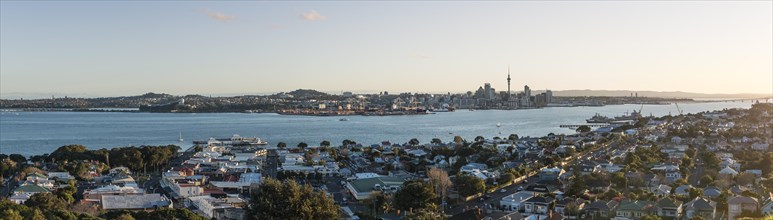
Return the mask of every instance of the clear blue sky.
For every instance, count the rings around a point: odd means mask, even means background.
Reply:
[[[0,6],[0,94],[5,97],[26,94],[74,94],[83,96],[134,95],[152,91],[176,94],[256,94],[310,88],[324,91],[459,92],[473,90],[487,81],[499,90],[505,90],[507,66],[511,66],[514,91],[527,84],[533,89],[615,89],[725,93],[771,93],[773,86],[773,7],[772,1],[732,2],[657,1],[647,2],[538,2],[532,1],[498,2],[186,2],[127,2],[29,2],[1,1]]]

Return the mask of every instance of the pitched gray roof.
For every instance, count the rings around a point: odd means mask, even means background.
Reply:
[[[685,209],[705,210],[707,211],[712,210],[714,210],[714,206],[710,204],[708,200],[698,197],[696,197],[696,198],[689,202],[685,204]]]

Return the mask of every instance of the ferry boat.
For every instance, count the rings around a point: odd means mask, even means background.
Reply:
[[[614,120],[602,115],[601,115],[597,113],[594,116],[589,119],[586,119],[586,122],[589,123],[608,123]]]
[[[349,121],[349,119],[347,118],[340,118],[339,121]]]

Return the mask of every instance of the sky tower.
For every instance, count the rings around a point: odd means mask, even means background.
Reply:
[[[510,84],[511,80],[510,73],[510,66],[508,66],[508,72],[507,83],[508,87],[507,96],[507,100],[510,100],[511,95]]]

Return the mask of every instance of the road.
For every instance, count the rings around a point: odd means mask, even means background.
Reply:
[[[484,194],[481,198],[485,198],[482,200],[478,198],[465,202],[460,205],[446,209],[446,213],[452,215],[456,215],[470,209],[480,207],[490,209],[499,209],[499,201],[504,197],[517,192],[519,187],[526,188],[529,184],[538,182],[537,173],[532,173],[525,181],[519,181],[509,186],[502,188],[506,190],[503,193],[500,189],[493,192]],[[564,167],[569,167],[580,161],[581,158],[586,158],[589,156],[597,157],[608,148],[608,144],[607,146],[600,146],[599,149],[588,151],[582,155],[574,156],[564,161]],[[547,166],[537,169],[540,170],[547,167]],[[598,150],[603,149],[605,150]]]

